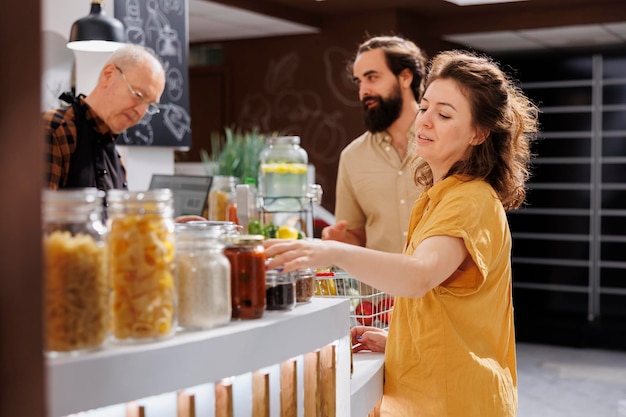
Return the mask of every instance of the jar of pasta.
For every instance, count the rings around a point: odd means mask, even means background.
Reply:
[[[45,288],[44,293],[44,322],[45,334],[44,341],[46,353],[50,356],[61,354],[76,354],[100,347],[107,339],[109,324],[109,285],[107,269],[106,227],[102,220],[104,192],[93,188],[67,190],[44,190],[42,196],[43,243]]]
[[[236,186],[238,183],[238,178],[231,176],[214,176],[209,194],[209,198],[208,219],[212,221],[235,221],[236,217],[236,207],[235,203],[236,195]]]
[[[231,285],[232,317],[236,319],[256,319],[262,317],[265,309],[266,297],[265,252],[262,244],[264,237],[260,235],[229,235],[224,253],[231,263]]]
[[[112,331],[114,339],[119,342],[132,342],[151,341],[170,336],[174,334],[176,323],[175,246],[173,212],[173,197],[170,189],[158,189],[142,192],[135,192],[124,190],[111,190],[107,193],[109,234],[109,268],[112,290]]]
[[[178,289],[178,324],[181,328],[190,330],[207,329],[223,325],[229,322],[231,318],[231,292],[230,279],[231,269],[229,259],[223,254],[224,244],[222,240],[224,235],[219,228],[208,226],[200,222],[196,223],[176,224],[176,262]]]

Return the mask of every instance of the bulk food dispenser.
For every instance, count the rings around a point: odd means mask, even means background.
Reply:
[[[313,237],[313,206],[321,203],[322,192],[321,185],[309,183],[308,153],[300,146],[300,136],[280,136],[266,138],[265,146],[259,156],[258,187],[247,184],[237,185],[237,214],[240,225],[251,234],[261,234],[268,238],[287,238],[293,239]],[[304,270],[298,273],[307,281],[296,280],[296,294],[298,302],[309,301],[313,294],[314,271]],[[310,286],[310,291],[303,291]]]
[[[296,235],[292,237],[313,237],[313,204],[321,204],[322,190],[319,184],[309,184],[308,173],[308,154],[300,145],[300,137],[296,136],[267,137],[264,149],[260,152],[259,159],[258,187],[248,184],[236,185],[237,215],[240,224],[252,234],[263,234],[267,238],[280,237],[291,237],[287,232],[282,236],[277,235],[279,230],[288,231]]]

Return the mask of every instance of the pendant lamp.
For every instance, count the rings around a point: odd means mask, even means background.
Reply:
[[[103,0],[92,0],[91,5],[91,9],[89,15],[75,21],[72,26],[69,40],[67,47],[74,50],[100,52],[110,52],[115,50],[122,46],[125,42],[124,35],[124,27],[121,21],[115,18],[107,16],[102,7]]]

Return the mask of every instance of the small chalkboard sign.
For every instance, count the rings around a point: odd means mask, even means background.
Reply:
[[[129,129],[118,137],[118,143],[122,145],[135,145],[168,146],[188,149],[191,145],[191,123],[189,105],[188,80],[188,36],[185,0],[115,0],[115,17],[124,23],[126,42],[143,45],[152,49],[162,60],[166,74],[166,85],[159,105],[160,113],[153,115],[146,115],[137,125]]]

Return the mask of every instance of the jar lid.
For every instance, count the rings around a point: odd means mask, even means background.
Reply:
[[[42,202],[42,212],[46,220],[58,219],[68,216],[79,214],[97,213],[101,214],[103,211],[103,200],[106,193],[92,186],[87,188],[67,189],[54,190],[50,189],[42,190],[41,198]]]
[[[143,191],[132,191],[117,189],[112,189],[107,192],[107,201],[110,203],[114,202],[129,201],[165,202],[172,201],[173,195],[171,190],[165,188],[163,189],[158,189]]]
[[[266,138],[266,143],[271,145],[280,144],[300,144],[300,137],[298,136],[278,136],[276,137],[270,137]]]
[[[230,245],[242,245],[261,244],[266,238],[262,235],[253,235],[246,234],[242,235],[231,235],[226,237],[226,243]]]

